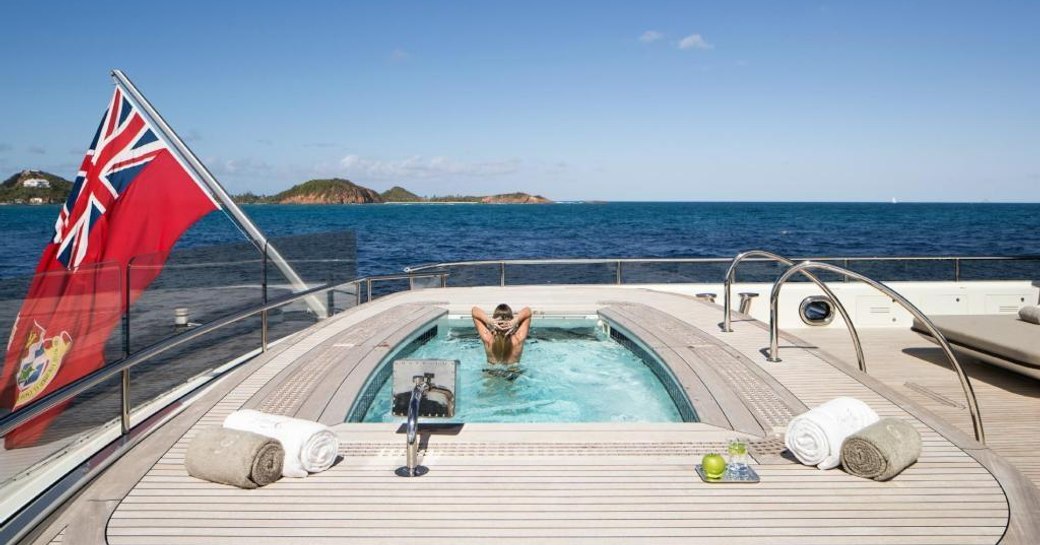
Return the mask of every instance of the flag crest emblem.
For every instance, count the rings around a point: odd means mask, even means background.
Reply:
[[[62,362],[72,345],[72,337],[65,331],[48,339],[46,330],[38,322],[34,322],[32,329],[27,336],[26,341],[21,353],[16,381],[17,389],[17,404],[22,405],[37,397],[51,382],[57,374]]]

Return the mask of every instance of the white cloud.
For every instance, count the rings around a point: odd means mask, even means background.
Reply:
[[[649,43],[657,41],[663,38],[664,36],[662,33],[654,30],[648,30],[639,37],[639,41],[645,43]]]
[[[400,48],[397,48],[392,51],[390,55],[390,60],[394,62],[402,62],[410,58],[410,54],[406,51]]]
[[[464,162],[441,157],[425,158],[421,156],[414,156],[402,159],[392,160],[371,159],[351,154],[341,159],[340,164],[347,172],[347,176],[355,176],[361,179],[384,180],[393,180],[424,179],[450,176],[461,177],[491,177],[517,172],[521,163],[517,159],[483,162]]]
[[[258,160],[251,158],[243,158],[241,159],[225,159],[227,160],[214,159],[207,162],[215,174],[235,176],[244,175],[254,176],[268,174],[275,170],[272,165],[262,160]]]
[[[700,34],[692,34],[685,37],[678,42],[678,48],[683,50],[690,49],[712,49],[714,46],[706,42]]]

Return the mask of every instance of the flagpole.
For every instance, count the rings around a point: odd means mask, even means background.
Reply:
[[[112,70],[112,77],[130,101],[149,118],[150,123],[171,148],[207,187],[215,198],[223,205],[233,220],[261,251],[265,253],[285,276],[295,290],[302,291],[309,288],[292,267],[234,201],[212,174],[187,146],[121,70]],[[328,310],[318,297],[308,296],[304,300],[319,319],[326,317]]]

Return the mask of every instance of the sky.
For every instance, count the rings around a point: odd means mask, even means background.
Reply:
[[[0,178],[30,167],[72,179],[112,92],[110,69],[122,69],[230,192],[273,193],[312,178],[342,177],[380,191],[397,184],[421,195],[478,194],[525,191],[558,200],[703,201],[1040,201],[1040,2],[575,2],[262,2],[5,2],[0,56]]]

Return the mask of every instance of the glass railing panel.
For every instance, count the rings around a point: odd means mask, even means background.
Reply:
[[[816,269],[809,271],[820,280],[827,283],[844,282],[850,280],[843,275],[825,270]],[[835,259],[831,260],[825,259],[814,259],[813,261],[824,263],[844,268],[851,268],[854,262],[852,261],[847,263],[841,259]],[[792,281],[801,282],[808,282],[809,280],[803,275],[799,274],[792,278]]]
[[[262,274],[262,261],[259,253],[252,244],[241,243],[190,248],[174,251],[166,261],[162,255],[146,255],[134,257],[128,268],[127,277],[132,287],[140,293],[131,307],[129,315],[130,351],[134,352],[177,334],[185,327],[204,324],[219,318],[260,304],[262,300],[261,282]]]
[[[357,237],[353,231],[334,231],[269,238],[269,243],[309,288],[324,284],[331,285],[341,284],[356,279],[358,274]],[[278,267],[273,254],[268,250],[268,273],[269,299],[293,291],[290,282]]]
[[[66,403],[15,429],[0,439],[3,447],[0,451],[0,521],[6,520],[21,508],[20,498],[36,496],[52,484],[47,471],[61,466],[63,472],[69,471],[107,443],[117,438],[120,432],[120,378],[117,376],[87,390]]]
[[[445,271],[448,273],[447,282],[447,287],[462,287],[495,286],[500,285],[500,278],[501,268],[499,264],[495,263],[493,264],[471,265],[450,265],[445,267]]]
[[[1024,258],[1020,259],[997,259],[993,260],[973,259],[960,259],[960,279],[966,281],[999,280],[1019,280],[1035,282],[1040,282],[1040,258]]]
[[[739,263],[735,271],[734,278],[735,282],[740,283],[773,283],[789,266],[776,261],[760,258],[749,258]],[[798,282],[804,280],[800,277],[792,277],[791,281]],[[726,265],[728,270],[729,264]]]
[[[371,300],[384,296],[403,291],[407,291],[411,289],[411,285],[409,279],[405,278],[394,278],[390,279],[373,279],[371,283]],[[369,301],[368,284],[367,282],[361,285],[363,301]]]
[[[6,340],[11,339],[12,329],[35,278],[39,283],[44,277],[37,279],[38,275],[25,275],[21,276],[4,278],[0,282],[0,338]],[[102,289],[108,293],[100,297],[110,300],[109,305],[119,305],[122,299],[121,295],[117,292],[121,291],[122,275],[113,264],[107,264],[104,274],[109,278],[102,283],[110,285]],[[123,341],[123,330],[121,324],[117,324],[112,330],[104,349],[104,362],[111,362],[121,358],[124,350]],[[10,407],[3,407],[0,402],[0,417],[10,412]],[[42,273],[52,281],[55,274],[62,275],[69,274],[64,272],[56,273]],[[98,269],[94,268],[81,268],[82,274]],[[0,358],[0,369],[4,368],[5,362]]]
[[[505,282],[507,286],[518,285],[548,285],[555,284],[562,285],[585,284],[616,284],[617,262],[609,261],[608,262],[580,263],[513,264],[507,264],[505,268]]]
[[[849,260],[847,268],[880,282],[919,281],[954,281],[956,272],[955,267],[955,260],[942,258],[935,259],[861,259]],[[841,260],[831,261],[838,266],[844,266]]]
[[[720,262],[678,262],[656,261],[631,261],[622,263],[622,282],[628,284],[700,283],[721,282],[728,264],[724,264]]]
[[[18,407],[26,405],[120,357],[122,348],[121,322],[123,298],[123,277],[120,267],[112,262],[82,266],[75,270],[50,271],[34,275],[25,286],[20,299],[11,298],[5,301],[11,305],[5,312],[7,325],[3,334],[10,344],[0,370],[0,417]]]
[[[158,401],[157,405],[164,405],[212,377],[211,372],[240,357],[260,348],[261,344],[260,315],[255,315],[186,342],[137,365],[130,370],[130,394],[132,412]],[[177,393],[172,399],[165,399],[166,394]],[[191,330],[190,326],[181,331]]]
[[[355,233],[351,231],[336,231],[271,238],[265,255],[266,263],[265,270],[268,302],[302,291],[299,283],[290,278],[279,266],[280,262],[287,265],[306,289],[327,285],[336,287],[268,311],[269,339],[277,339],[304,329],[323,319],[353,307],[358,303],[357,286],[346,283],[357,278],[357,242]]]

